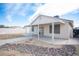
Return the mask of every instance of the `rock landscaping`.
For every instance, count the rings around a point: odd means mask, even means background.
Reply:
[[[7,42],[7,44],[0,46],[0,50],[7,51],[13,50],[18,51],[21,53],[24,53],[27,57],[27,52],[28,52],[33,56],[73,56],[77,54],[75,53],[76,51],[76,49],[74,45],[63,45],[63,47],[61,48],[55,48],[51,47],[53,48],[39,46],[32,45],[26,44],[8,44]]]

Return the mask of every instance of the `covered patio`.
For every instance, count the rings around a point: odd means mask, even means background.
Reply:
[[[49,36],[45,35],[45,33],[44,26],[48,24],[39,24],[38,22],[38,25],[31,25],[32,31],[34,30],[33,27],[37,27],[37,31],[36,29],[37,33],[31,32],[32,36],[33,37],[38,39],[38,40],[42,39],[43,40],[49,40],[54,39],[54,24],[53,22],[52,26],[53,24],[52,29],[53,27],[52,32],[52,36],[47,35]],[[46,30],[48,30],[47,28]]]
[[[40,40],[53,40],[51,41],[56,40],[69,39],[70,37],[70,33],[72,29],[71,26],[72,25],[68,23],[72,21],[62,19],[57,16],[53,17],[44,15],[39,15],[36,17],[32,19],[34,19],[31,24],[26,26],[26,27],[30,27],[29,31],[30,30],[29,32],[32,39],[33,38]]]
[[[49,41],[53,40],[51,41],[56,40],[64,40],[61,38],[57,37],[55,33],[54,32],[54,25],[57,24],[63,24],[65,23],[56,22],[52,22],[54,23],[41,24],[38,23],[38,25],[32,25],[28,26],[31,27],[31,31],[29,34],[28,32],[27,37],[32,38],[30,39],[34,39],[43,40]],[[44,26],[52,24],[50,25],[52,25],[51,29],[52,28],[51,36],[50,34],[45,35],[45,33],[43,33],[47,31],[44,31],[44,29],[43,25]],[[33,31],[34,31],[33,27],[37,27],[37,28],[36,32],[32,32]],[[49,30],[47,29],[45,29],[45,30]]]

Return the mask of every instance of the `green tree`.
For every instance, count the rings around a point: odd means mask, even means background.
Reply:
[[[4,25],[0,25],[0,28],[4,28],[5,26]]]

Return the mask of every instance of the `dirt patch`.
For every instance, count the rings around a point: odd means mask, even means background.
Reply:
[[[76,47],[73,45],[55,45],[44,42],[37,40],[29,40],[27,41],[22,41],[18,42],[15,44],[7,44],[0,46],[0,48],[1,54],[0,55],[7,55],[11,56],[14,55],[12,56],[17,56],[21,55],[24,56],[22,55],[28,56],[32,56],[30,55],[35,56],[70,56],[77,55],[76,52]]]
[[[26,40],[17,42],[17,44],[26,44],[38,46],[45,47],[53,48],[51,47],[56,48],[62,48],[62,45],[54,45],[40,40],[32,39],[33,40],[29,40],[25,41]]]
[[[19,34],[0,34],[0,40],[7,39],[16,38],[17,37],[21,37],[23,35]]]
[[[31,56],[32,54],[30,52],[22,53],[20,51],[12,50],[7,51],[1,50],[0,51],[0,56],[26,56],[24,55]]]
[[[76,55],[75,51],[76,53],[76,49],[75,46],[69,45],[63,45],[63,47],[61,48],[57,48],[51,47],[53,48],[45,47],[38,46],[26,44],[6,44],[2,46],[0,46],[0,52],[1,50],[0,55],[8,56],[6,55],[13,56],[19,56],[19,55],[23,56],[24,55],[29,56],[33,55],[31,56],[71,56]]]
[[[76,53],[79,57],[79,45],[75,45],[76,49]]]
[[[0,55],[3,56],[71,56],[78,55],[76,52],[77,50],[75,46],[73,45],[57,45],[49,44],[49,43],[38,40],[28,40],[26,41],[20,41],[15,44],[8,44],[8,43],[4,45],[0,46]]]

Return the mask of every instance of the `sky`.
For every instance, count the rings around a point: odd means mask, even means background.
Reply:
[[[45,5],[39,8],[38,13],[45,14],[43,15],[53,16],[58,15],[62,18],[64,19],[73,20],[74,22],[74,27],[79,27],[79,2],[78,2],[75,0],[70,1],[70,0],[69,1],[69,3],[67,0],[60,2],[62,1],[58,1],[58,2],[55,0],[54,2],[45,4]]]
[[[74,25],[75,27],[79,26],[78,22],[79,24],[79,16],[78,18],[79,14],[79,3],[75,2],[76,3],[66,3],[66,1],[63,5],[63,3],[59,3],[55,2],[51,4],[47,3],[12,3],[14,4],[10,3],[0,3],[0,25],[13,26],[26,26],[24,25],[28,24],[29,21],[33,21],[32,20],[28,20],[36,13],[38,13],[50,15],[52,16],[59,15],[63,18],[73,20],[74,21]]]
[[[26,24],[27,22],[28,24],[28,19],[34,14],[39,6],[43,5],[43,3],[34,3],[36,4],[32,3],[12,3],[14,4],[10,3],[0,3],[0,25],[13,26],[25,26]]]

